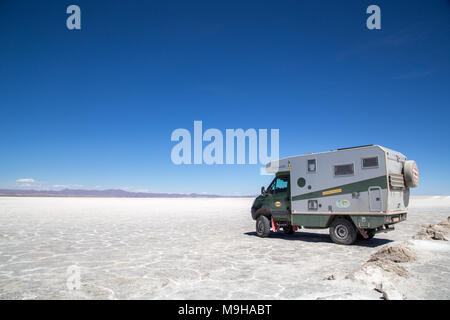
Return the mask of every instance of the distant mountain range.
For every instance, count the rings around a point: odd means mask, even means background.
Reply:
[[[136,192],[131,192],[118,189],[98,190],[67,189],[59,190],[28,190],[6,189],[0,189],[0,196],[31,197],[100,197],[123,198],[241,198],[254,197],[252,196],[229,196],[205,194],[189,193],[191,194],[169,193],[158,193]]]

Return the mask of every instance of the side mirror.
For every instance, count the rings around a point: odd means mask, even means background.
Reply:
[[[263,185],[261,188],[261,195],[264,195],[265,193],[265,189]]]

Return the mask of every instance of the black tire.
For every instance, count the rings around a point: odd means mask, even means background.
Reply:
[[[339,219],[334,220],[330,227],[329,231],[332,241],[338,244],[349,245],[353,244],[356,241],[358,233],[353,223],[347,220],[342,218],[337,218]]]
[[[270,223],[269,219],[265,216],[262,215],[258,217],[256,221],[256,232],[259,237],[267,237],[270,233]]]
[[[290,225],[288,226],[284,226],[283,229],[284,233],[288,235],[290,235],[294,233],[296,231],[294,231],[292,226]]]

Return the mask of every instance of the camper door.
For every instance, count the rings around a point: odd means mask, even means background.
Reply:
[[[374,211],[378,212],[382,211],[382,192],[380,187],[370,187],[368,191],[369,195],[369,205],[370,211]]]

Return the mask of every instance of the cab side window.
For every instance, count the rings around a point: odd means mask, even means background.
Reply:
[[[286,192],[288,189],[288,183],[289,177],[276,177],[269,186],[267,190],[268,193],[272,194]]]
[[[274,189],[274,193],[277,193],[286,192],[288,187],[288,178],[286,177],[282,177],[284,178],[277,178],[273,184]]]

